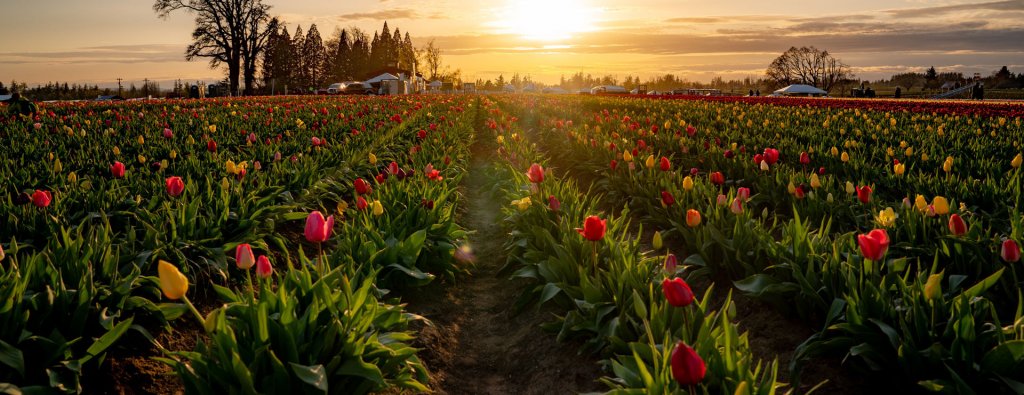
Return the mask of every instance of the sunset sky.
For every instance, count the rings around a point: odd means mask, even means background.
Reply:
[[[932,65],[941,70],[988,73],[1005,64],[1013,71],[1024,71],[1024,0],[987,2],[912,0],[809,1],[577,0],[466,1],[446,0],[266,0],[274,7],[272,13],[283,18],[291,29],[316,23],[324,38],[337,29],[354,25],[371,32],[387,20],[390,26],[411,33],[417,47],[434,38],[443,51],[444,63],[463,70],[464,77],[486,79],[518,72],[544,82],[557,82],[559,76],[578,73],[649,76],[670,73],[705,82],[715,75],[731,78],[762,75],[769,61],[790,46],[814,45],[827,50],[854,67],[855,73],[862,78],[875,79],[905,70],[919,71]],[[208,68],[206,61],[186,62],[182,56],[192,30],[192,18],[183,12],[165,20],[156,17],[150,0],[1,0],[0,7],[5,20],[0,26],[0,80],[6,83],[13,79],[35,83],[53,80],[85,82],[109,86],[119,76],[130,82],[146,78],[163,82],[175,79],[217,79],[222,73]]]

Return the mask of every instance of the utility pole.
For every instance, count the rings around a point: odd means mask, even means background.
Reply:
[[[122,78],[118,77],[120,78],[117,78],[118,84],[118,96],[119,96],[123,97],[123,93]]]

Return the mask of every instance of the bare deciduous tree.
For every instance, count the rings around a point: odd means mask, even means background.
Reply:
[[[441,69],[442,61],[440,48],[436,46],[434,40],[432,40],[423,48],[420,51],[422,55],[423,61],[432,80],[439,76],[439,73]]]
[[[792,47],[773,61],[766,72],[767,78],[781,86],[798,83],[812,85],[827,91],[831,90],[842,81],[853,76],[849,66],[843,63],[824,50],[813,47]]]
[[[251,90],[255,81],[256,64],[259,54],[264,50],[269,32],[269,6],[262,3],[262,0],[156,0],[152,8],[162,19],[177,11],[181,10],[194,14],[196,26],[192,34],[193,42],[186,48],[186,59],[209,58],[211,67],[217,67],[223,64],[227,66],[229,86],[232,93],[238,93],[240,76],[244,71],[247,91]]]

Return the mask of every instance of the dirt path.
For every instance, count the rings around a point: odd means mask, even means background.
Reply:
[[[467,209],[462,215],[461,223],[473,232],[470,239],[477,261],[470,275],[442,288],[428,289],[417,295],[407,295],[408,309],[431,320],[434,326],[422,329],[420,334],[423,359],[431,370],[432,378],[431,387],[441,394],[565,394],[593,391],[605,388],[597,381],[602,375],[595,357],[577,355],[579,344],[555,342],[555,334],[543,332],[539,325],[552,319],[551,313],[530,309],[513,316],[511,308],[523,285],[497,273],[506,260],[502,245],[506,237],[501,226],[501,203],[489,195],[488,169],[492,164],[490,151],[477,147],[463,189]]]

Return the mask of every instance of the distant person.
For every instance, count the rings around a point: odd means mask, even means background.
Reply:
[[[984,100],[984,87],[983,83],[979,83],[977,88],[978,90],[978,100]]]
[[[754,92],[751,88],[751,90],[749,90],[748,96],[752,97],[754,96]]]
[[[755,92],[755,96],[759,97],[761,95],[759,90],[758,88]]]
[[[901,98],[901,89],[900,87],[896,87],[894,95],[894,98],[899,99]]]
[[[22,97],[20,93],[14,92],[8,103],[8,113],[11,115],[34,116],[38,111],[37,105],[31,101]]]

